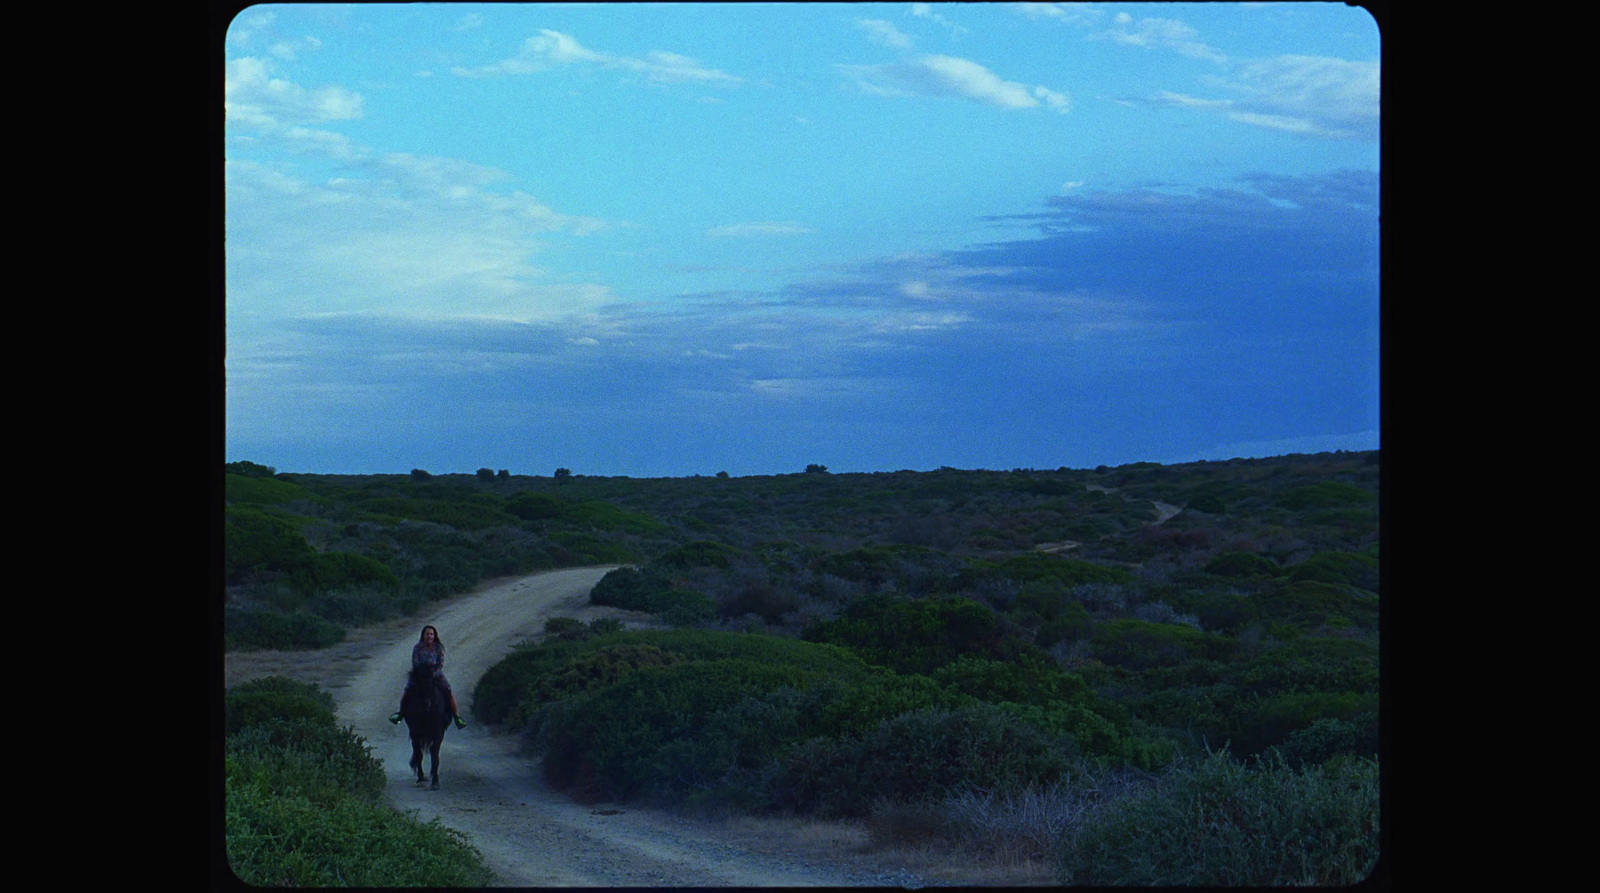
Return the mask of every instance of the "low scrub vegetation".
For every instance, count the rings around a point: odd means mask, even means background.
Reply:
[[[270,676],[231,688],[225,698],[224,812],[227,861],[238,879],[251,886],[485,886],[494,880],[477,851],[461,835],[436,822],[423,824],[382,803],[386,778],[381,764],[358,735],[336,725],[332,698],[313,685]]]
[[[319,647],[342,637],[344,627],[407,613],[494,576],[576,565],[618,565],[592,590],[592,603],[649,614],[657,629],[624,631],[618,622],[558,619],[482,677],[473,696],[476,715],[520,733],[551,783],[578,797],[752,813],[851,817],[873,823],[875,836],[941,839],[946,849],[1054,860],[1062,883],[1346,883],[1370,869],[1376,850],[1376,762],[1381,742],[1378,655],[1382,608],[1377,454],[1340,453],[1162,466],[1149,463],[1091,469],[911,472],[643,479],[495,474],[346,476],[283,474],[245,462],[230,465],[225,518],[228,647]],[[1137,855],[1127,841],[1142,822],[1157,830]],[[1244,841],[1265,841],[1272,852],[1243,852]],[[1194,846],[1233,856],[1196,856]]]

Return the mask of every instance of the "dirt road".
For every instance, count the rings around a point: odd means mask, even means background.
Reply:
[[[539,635],[547,617],[568,616],[584,620],[610,615],[636,625],[645,615],[588,605],[588,592],[610,567],[564,570],[496,581],[472,593],[440,604],[428,616],[355,630],[339,646],[314,652],[251,652],[226,659],[226,684],[272,674],[318,683],[335,697],[340,722],[354,727],[385,763],[393,805],[426,821],[436,819],[467,834],[505,886],[922,886],[925,882],[904,869],[878,864],[863,851],[864,833],[848,827],[689,820],[659,812],[612,805],[591,806],[570,802],[546,787],[535,763],[518,752],[518,739],[474,723],[469,704],[477,679],[518,641]],[[418,633],[424,623],[436,626],[447,649],[446,671],[470,726],[447,733],[440,764],[441,791],[417,785],[407,763],[411,752],[404,725],[390,725]]]

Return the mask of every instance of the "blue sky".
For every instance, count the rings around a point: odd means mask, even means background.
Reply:
[[[369,473],[507,471],[642,476],[789,474],[816,462],[836,471],[1083,467],[1377,447],[1379,434],[1379,28],[1367,12],[1338,3],[1146,4],[468,4],[254,5],[235,17],[225,37],[225,456],[298,472]]]

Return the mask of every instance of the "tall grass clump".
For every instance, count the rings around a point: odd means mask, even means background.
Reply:
[[[1375,869],[1379,854],[1378,762],[1364,758],[1341,758],[1322,765],[1293,768],[1275,754],[1242,762],[1223,752],[1210,752],[1192,764],[1175,764],[1151,786],[1110,806],[1099,817],[1066,834],[1059,847],[1057,881],[1070,885],[1217,886],[1349,885],[1362,881]]]

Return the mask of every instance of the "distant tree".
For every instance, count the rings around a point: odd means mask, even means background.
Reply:
[[[562,467],[556,469],[554,473],[554,478],[565,478],[570,477],[572,473],[570,469]]]
[[[479,479],[485,481],[492,481],[494,477],[494,472],[490,469],[486,467],[477,470],[476,474]]]
[[[413,468],[410,473],[413,480],[419,481],[423,481],[431,479],[432,475],[425,470],[418,468]]]
[[[505,469],[500,469],[497,473],[497,477],[502,480],[508,480],[510,477],[509,471]]]
[[[719,471],[716,475],[716,477],[724,479],[729,478],[729,473],[725,471]]]
[[[824,474],[828,473],[827,466],[813,463],[806,466],[805,473]]]

